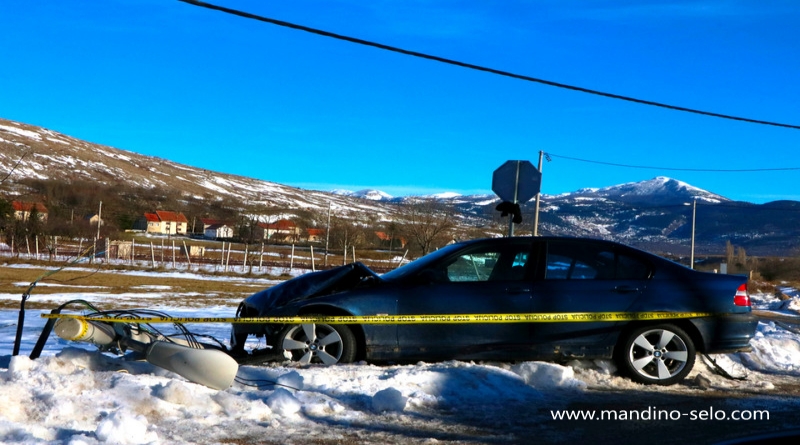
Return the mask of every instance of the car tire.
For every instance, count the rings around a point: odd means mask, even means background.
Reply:
[[[355,337],[351,330],[348,326],[339,324],[333,325],[321,323],[309,323],[305,324],[290,325],[284,328],[277,337],[279,347],[283,349],[285,357],[292,362],[303,364],[318,364],[331,365],[339,363],[352,363],[355,359],[357,350]],[[308,316],[318,316],[315,314],[308,314]]]
[[[618,351],[617,358],[620,368],[634,381],[645,384],[670,385],[677,383],[686,377],[693,367],[696,355],[696,351],[693,342],[688,334],[677,326],[670,324],[660,324],[640,327],[631,331],[621,339],[621,347]]]

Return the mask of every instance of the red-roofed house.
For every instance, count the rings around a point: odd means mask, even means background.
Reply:
[[[257,225],[259,229],[263,234],[263,239],[284,242],[295,242],[299,240],[300,230],[293,221],[286,219],[280,219],[273,223],[258,223]]]
[[[178,213],[167,211],[155,211],[157,212],[144,214],[147,224],[146,232],[150,233],[171,235],[176,234],[181,234],[185,235],[187,233],[188,221],[186,217],[182,213]]]
[[[318,228],[306,228],[307,241],[312,243],[321,242],[322,238],[325,234],[325,230]]]
[[[403,237],[389,235],[384,232],[376,231],[375,234],[378,240],[378,244],[384,247],[397,247],[404,248],[407,240]]]
[[[29,219],[32,209],[35,208],[37,213],[38,213],[41,221],[47,221],[48,210],[43,204],[39,203],[12,201],[12,205],[14,212],[15,219],[26,221]]]

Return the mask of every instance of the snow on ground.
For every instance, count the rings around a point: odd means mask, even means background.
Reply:
[[[218,271],[216,266],[212,266],[204,265],[204,268],[197,267],[192,269],[173,269],[168,271],[158,272],[143,270],[123,270],[111,269],[105,270],[101,269],[96,273],[111,273],[119,275],[170,277],[188,279],[224,281],[227,280],[232,280],[232,277],[221,275],[209,275],[209,273],[213,273]],[[256,266],[253,271],[253,275],[271,275],[276,276],[285,275],[293,277],[301,275],[309,271],[306,269],[296,268],[292,269],[279,267],[264,267],[260,269]],[[239,277],[233,279],[238,281],[245,280],[267,284],[276,284],[278,281],[273,280],[265,281],[265,278],[251,278]],[[90,267],[73,266],[63,268],[63,270],[72,271],[95,272],[97,270]],[[40,269],[40,267],[24,264],[4,264],[3,267],[10,268],[27,268]],[[249,269],[239,266],[235,268],[231,267],[228,271],[232,273],[247,271]],[[138,264],[142,267],[148,267],[148,264]]]
[[[178,375],[144,362],[129,361],[99,352],[92,345],[67,342],[51,335],[42,356],[34,361],[27,357],[44,325],[40,310],[27,310],[21,355],[11,357],[18,311],[0,309],[0,443],[128,444],[217,443],[363,443],[492,443],[521,440],[525,433],[513,430],[520,421],[514,414],[558,399],[579,400],[589,391],[668,391],[680,394],[698,390],[690,385],[659,388],[646,387],[616,375],[613,363],[605,361],[574,361],[564,365],[543,362],[501,363],[443,362],[396,366],[376,366],[364,363],[333,366],[240,366],[236,384],[222,392],[189,382]],[[749,373],[748,381],[732,382],[712,373],[699,356],[690,380],[701,374],[718,387],[770,393],[777,379],[800,376],[800,335],[771,322],[760,324],[752,353],[715,356],[718,362],[733,373]],[[160,289],[153,289],[150,309],[163,311],[175,316],[233,316],[235,305],[190,309],[157,305]],[[766,293],[752,296],[757,308],[794,315],[799,302],[797,294],[783,302]],[[221,324],[189,325],[192,331],[207,334],[227,342],[230,327]],[[107,310],[114,299],[91,294],[91,299]],[[503,433],[488,438],[478,424],[490,424]],[[58,295],[65,299],[88,298],[84,293]]]

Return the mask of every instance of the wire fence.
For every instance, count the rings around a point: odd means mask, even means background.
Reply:
[[[286,274],[295,274],[328,269],[352,262],[359,261],[377,273],[387,272],[406,262],[407,251],[401,252],[370,250],[343,249],[339,254],[326,253],[324,247],[311,245],[251,244],[224,242],[211,243],[207,241],[199,242],[190,238],[179,237],[161,238],[149,241],[134,240],[88,239],[71,239],[60,237],[32,237],[17,245],[0,243],[0,255],[9,258],[59,263],[84,255],[90,263],[117,265],[127,265],[145,268],[277,275]]]

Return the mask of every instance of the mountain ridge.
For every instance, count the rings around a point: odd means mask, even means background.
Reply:
[[[435,200],[457,209],[460,226],[484,228],[486,233],[505,234],[507,223],[494,208],[501,201],[494,195],[462,195],[451,193],[423,196],[393,196],[372,188],[353,192],[340,190],[330,192],[301,189],[272,182],[183,165],[164,159],[88,142],[40,127],[0,118],[0,163],[7,168],[0,170],[1,189],[9,197],[25,192],[21,179],[85,181],[107,185],[124,184],[150,189],[161,187],[178,190],[183,196],[210,203],[231,199],[246,203],[253,208],[272,208],[285,210],[284,215],[304,211],[327,212],[329,208],[341,216],[356,218],[369,214],[372,220],[389,221],[397,219],[403,205],[428,200]],[[722,252],[727,241],[767,254],[776,252],[793,253],[798,250],[800,234],[795,213],[784,209],[800,211],[800,203],[793,201],[759,204],[737,202],[672,178],[658,176],[649,180],[600,188],[588,188],[556,195],[541,195],[539,234],[600,237],[617,240],[644,248],[655,247],[685,251],[691,232],[692,203],[696,203],[698,249]],[[516,233],[532,233],[533,201],[521,205],[524,218]]]

